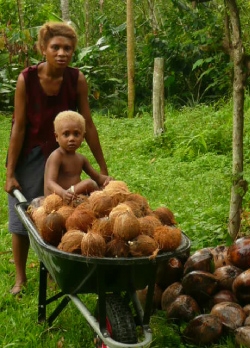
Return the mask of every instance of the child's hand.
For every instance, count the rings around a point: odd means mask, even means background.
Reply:
[[[103,184],[103,187],[107,186],[110,181],[115,180],[115,179],[109,176],[107,176],[107,177]]]
[[[70,204],[75,197],[76,197],[75,193],[71,191],[71,189],[67,190],[65,190],[63,194],[63,200],[66,204]]]

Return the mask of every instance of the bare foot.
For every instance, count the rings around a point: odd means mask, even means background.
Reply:
[[[26,283],[21,283],[23,284],[15,285],[14,285],[12,289],[11,288],[10,292],[12,295],[17,295],[21,293],[24,289],[26,285]]]

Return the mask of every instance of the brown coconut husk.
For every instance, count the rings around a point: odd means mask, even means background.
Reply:
[[[120,203],[112,209],[109,215],[110,222],[113,229],[114,221],[115,223],[115,218],[119,215],[125,212],[131,212],[133,214],[131,207],[130,207],[124,203]]]
[[[76,209],[72,206],[66,205],[64,205],[58,209],[57,212],[58,214],[62,215],[62,218],[63,216],[65,223],[67,219],[74,211]]]
[[[139,217],[147,215],[152,211],[146,198],[143,196],[137,193],[130,193],[126,199],[125,203],[129,205],[129,201],[130,202],[136,203],[137,208],[138,207],[136,211],[134,212],[137,217]],[[132,206],[133,208],[133,205]]]
[[[107,243],[106,248],[106,252],[105,256],[108,257],[112,257],[116,258],[123,257],[128,257],[129,255],[129,245],[123,240],[119,238],[115,238],[113,239]]]
[[[27,212],[32,219],[32,215],[35,210],[41,206],[42,206],[45,198],[44,196],[40,196],[35,198],[34,198],[30,203],[27,209]]]
[[[181,243],[182,236],[181,232],[182,231],[178,228],[165,225],[163,226],[159,226],[155,228],[154,233],[154,238],[158,244],[161,251],[172,251],[177,249]]]
[[[71,202],[70,205],[71,206],[75,208],[76,207],[83,203],[87,203],[88,201],[88,196],[81,194],[77,194],[79,195],[75,195],[75,196]]]
[[[58,246],[58,249],[67,252],[77,254],[81,254],[81,243],[83,236],[84,232],[83,232],[79,230],[69,230],[62,236],[61,241]]]
[[[126,241],[132,240],[140,234],[140,225],[138,220],[133,213],[129,211],[124,212],[117,215],[114,221],[113,229],[113,233],[115,237],[120,238]]]
[[[157,217],[149,215],[145,216],[138,218],[139,224],[140,222],[140,233],[143,234],[153,237],[155,227],[160,226],[162,225],[160,221]]]
[[[173,213],[169,208],[165,207],[159,207],[154,210],[153,209],[153,214],[160,220],[163,225],[174,225],[177,223],[176,221]]]
[[[67,231],[72,229],[76,229],[80,230],[84,232],[87,232],[88,230],[92,225],[95,219],[96,219],[94,213],[90,209],[78,208],[81,206],[78,206],[74,211],[67,219],[65,224],[66,228]]]
[[[42,225],[44,220],[48,214],[45,211],[44,207],[42,206],[39,207],[35,209],[34,209],[31,215],[31,219],[32,219],[38,231],[40,232],[41,230]]]
[[[56,212],[51,212],[53,213],[48,214],[44,220],[43,221],[41,228],[41,235],[43,239],[45,242],[57,247],[60,242],[62,237],[65,232],[65,225],[64,220],[62,216]]]
[[[98,193],[97,195],[93,194],[90,195],[89,200],[91,210],[92,210],[97,218],[108,216],[111,211],[113,207],[113,203],[112,199],[109,195],[102,191],[97,191]]]
[[[111,226],[110,219],[107,217],[103,217],[105,218],[95,219],[91,228],[92,232],[97,233],[99,233],[104,238],[106,243],[110,241],[113,234],[113,231]]]
[[[128,188],[126,183],[122,181],[118,181],[115,180],[111,181],[110,181],[108,185],[105,187],[103,191],[108,195],[111,197],[113,207],[117,206],[120,203],[124,202],[129,194],[130,194],[130,192]]]
[[[51,213],[53,211],[57,211],[59,208],[63,206],[63,199],[58,195],[54,193],[52,194],[51,194],[46,197],[45,198],[43,202],[43,206],[47,214]]]
[[[85,235],[84,233],[81,243],[81,254],[88,257],[103,257],[105,256],[106,248],[106,244],[104,239],[100,234],[91,232],[92,231],[88,231]]]
[[[128,241],[131,256],[135,257],[139,257],[148,256],[152,255],[154,252],[158,247],[158,245],[156,241],[151,237],[147,235],[139,235],[131,241]]]

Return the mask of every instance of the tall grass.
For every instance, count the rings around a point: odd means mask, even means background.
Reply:
[[[202,105],[195,108],[184,108],[178,111],[171,109],[171,106],[166,106],[166,130],[163,136],[156,139],[153,135],[153,122],[150,114],[145,113],[133,119],[118,118],[110,115],[106,117],[94,113],[93,117],[97,127],[110,174],[116,179],[125,181],[132,192],[137,192],[145,196],[153,209],[162,205],[169,207],[174,213],[179,225],[192,241],[192,251],[207,246],[214,246],[231,242],[227,233],[227,225],[230,199],[232,155],[232,103],[221,103],[221,105],[207,106]],[[1,294],[0,305],[0,347],[18,347],[37,348],[42,347],[89,348],[94,347],[92,333],[81,314],[70,303],[57,319],[52,327],[37,324],[38,267],[39,263],[34,252],[30,250],[27,269],[29,282],[25,294],[21,298],[10,296],[9,291],[14,281],[14,265],[9,261],[12,257],[11,248],[11,240],[7,226],[7,205],[6,194],[2,188],[0,192],[0,268],[1,272],[0,283]],[[188,347],[182,343],[179,333],[180,328],[167,322],[164,312],[158,311],[151,316],[153,335],[152,348]],[[0,120],[0,157],[1,161],[0,174],[1,187],[3,188],[5,179],[5,166],[11,118],[1,115]],[[245,105],[245,134],[244,138],[245,154],[245,179],[249,180],[250,172],[248,166],[250,159],[249,143],[250,113],[250,99],[247,97]],[[224,337],[219,344],[213,346],[219,348],[234,347],[233,337]],[[80,151],[85,154],[97,169],[96,163],[86,144],[84,142]],[[95,307],[96,295],[84,295],[91,308]],[[249,193],[247,193],[243,201],[244,208],[248,209]],[[49,292],[53,293],[55,284],[51,283]],[[247,230],[247,225],[242,228]]]

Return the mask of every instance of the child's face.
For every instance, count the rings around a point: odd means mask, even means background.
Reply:
[[[82,142],[84,139],[84,135],[83,130],[81,126],[78,122],[68,120],[58,125],[58,129],[55,133],[56,140],[61,148],[68,152],[73,152],[77,150],[80,146]]]

